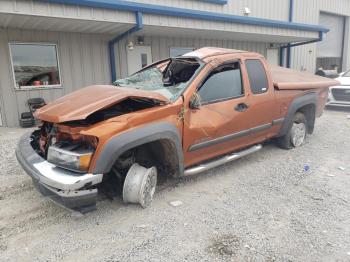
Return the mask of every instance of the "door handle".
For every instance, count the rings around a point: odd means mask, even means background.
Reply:
[[[240,103],[238,104],[233,108],[237,111],[242,112],[248,109],[250,107],[246,104],[244,103]]]

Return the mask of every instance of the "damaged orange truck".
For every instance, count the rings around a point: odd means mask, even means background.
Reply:
[[[250,52],[217,48],[203,48],[182,56],[163,60],[146,67],[127,78],[118,80],[112,85],[89,86],[67,95],[37,110],[35,115],[41,122],[40,128],[22,137],[16,149],[16,156],[23,168],[32,178],[35,186],[42,194],[69,208],[85,212],[96,208],[97,192],[120,188],[124,202],[141,204],[144,208],[151,203],[157,182],[157,177],[166,176],[183,176],[197,174],[259,150],[263,141],[274,138],[282,148],[289,149],[303,145],[306,135],[313,132],[315,119],[321,115],[327,99],[329,86],[338,85],[336,81],[325,78],[278,67],[270,67],[260,54]]]

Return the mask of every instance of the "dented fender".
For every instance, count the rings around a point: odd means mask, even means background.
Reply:
[[[108,140],[99,154],[94,168],[92,173],[108,173],[111,169],[114,163],[122,154],[128,150],[147,143],[162,140],[169,140],[174,147],[174,153],[177,159],[177,168],[179,174],[183,174],[184,169],[183,162],[183,154],[181,141],[181,137],[176,126],[169,122],[159,122],[142,126],[112,137]]]

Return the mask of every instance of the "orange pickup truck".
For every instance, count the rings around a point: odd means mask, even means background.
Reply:
[[[316,117],[321,115],[327,99],[329,87],[339,84],[336,81],[279,67],[270,67],[260,54],[250,52],[217,48],[202,48],[182,56],[163,60],[155,63],[124,79],[117,80],[113,85],[90,86],[64,96],[36,111],[36,118],[41,120],[41,126],[33,132],[22,136],[16,150],[17,159],[42,194],[69,208],[85,212],[96,208],[96,199],[98,191],[110,192],[119,188],[125,203],[137,203],[145,207],[151,204],[157,182],[157,177],[193,175],[259,150],[263,141],[274,138],[282,148],[289,149],[303,145],[306,135],[313,132]]]

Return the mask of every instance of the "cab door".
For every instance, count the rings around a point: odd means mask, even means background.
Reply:
[[[282,122],[277,120],[280,113],[276,103],[274,90],[272,80],[267,72],[269,72],[265,60],[256,57],[254,58],[243,59],[244,67],[241,68],[248,78],[249,94],[247,98],[247,104],[250,105],[249,111],[251,128],[250,133],[250,143],[253,144],[258,143],[274,135],[279,128],[279,126]]]
[[[183,144],[184,145],[185,167],[195,164],[213,157],[227,153],[245,145],[249,144],[249,129],[252,125],[249,107],[247,103],[248,99],[247,79],[245,79],[241,69],[243,65],[240,60],[224,62],[219,65],[215,65],[214,69],[208,71],[199,82],[194,93],[199,97],[201,104],[198,108],[189,107],[185,112],[184,119]]]

